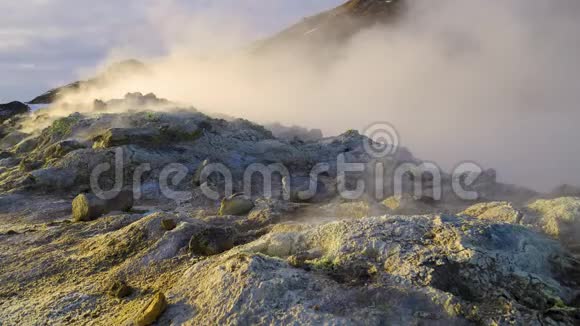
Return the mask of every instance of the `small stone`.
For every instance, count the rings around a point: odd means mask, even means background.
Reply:
[[[164,294],[159,292],[154,297],[142,311],[136,316],[134,322],[131,324],[138,326],[144,326],[153,324],[161,315],[165,310],[167,306],[167,302],[166,298]]]
[[[133,191],[125,190],[120,192],[117,196],[111,199],[107,200],[102,199],[92,194],[80,194],[72,201],[73,221],[77,222],[84,221],[91,221],[103,215],[113,211],[129,211],[133,205]]]
[[[108,293],[112,296],[118,298],[122,298],[126,297],[130,295],[132,291],[130,287],[127,286],[124,282],[120,281],[114,281],[109,288]]]

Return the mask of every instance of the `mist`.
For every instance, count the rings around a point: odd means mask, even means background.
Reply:
[[[484,167],[497,169],[500,181],[546,190],[563,183],[580,184],[580,150],[576,142],[580,132],[576,125],[580,117],[580,84],[578,60],[580,53],[580,3],[574,0],[549,1],[531,0],[488,1],[482,0],[415,0],[410,3],[403,19],[395,25],[373,27],[362,31],[339,48],[331,47],[317,51],[292,43],[264,53],[250,51],[248,39],[260,34],[242,19],[230,13],[226,19],[220,16],[188,17],[170,6],[151,8],[151,20],[163,36],[166,55],[144,58],[152,73],[113,81],[101,89],[69,94],[61,101],[90,103],[95,99],[105,100],[122,97],[127,92],[154,93],[158,96],[196,108],[203,112],[244,118],[260,123],[278,122],[320,129],[327,135],[339,134],[349,129],[362,130],[374,122],[386,121],[397,128],[402,144],[418,157],[437,162],[446,170],[463,161],[475,161]],[[139,55],[139,49],[130,45],[112,49],[103,66],[120,58]],[[176,19],[159,19],[159,14]],[[53,110],[62,114],[58,103]],[[320,56],[329,51],[333,56]]]

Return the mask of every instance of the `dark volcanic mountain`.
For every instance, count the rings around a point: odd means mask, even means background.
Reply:
[[[297,42],[315,45],[321,42],[328,44],[334,42],[341,42],[349,38],[364,28],[377,24],[390,24],[397,20],[402,14],[406,1],[402,0],[350,0],[344,4],[328,11],[306,18],[275,36],[262,42],[257,49],[266,49],[275,48],[290,43]]]

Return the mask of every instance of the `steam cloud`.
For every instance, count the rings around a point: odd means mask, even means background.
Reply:
[[[475,161],[487,168],[497,168],[501,180],[545,190],[562,183],[580,184],[580,148],[577,143],[580,95],[580,3],[576,0],[514,0],[498,1],[476,0],[411,0],[406,17],[395,26],[371,28],[358,34],[339,50],[333,49],[335,57],[313,57],[310,51],[290,46],[258,55],[232,49],[244,44],[251,32],[242,23],[230,18],[228,24],[218,17],[185,17],[166,6],[162,11],[170,21],[159,19],[159,8],[154,8],[152,18],[164,35],[170,50],[166,56],[147,59],[153,75],[116,81],[100,91],[70,95],[64,101],[120,98],[127,92],[152,92],[161,97],[195,106],[205,112],[241,117],[258,122],[279,122],[323,129],[327,135],[340,133],[350,128],[361,129],[375,121],[388,121],[398,129],[404,145],[413,151],[416,156],[435,161],[448,169],[463,161]],[[138,52],[129,46],[111,51],[111,60]]]

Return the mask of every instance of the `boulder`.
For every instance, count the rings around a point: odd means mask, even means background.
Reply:
[[[153,297],[146,307],[141,310],[135,317],[131,325],[140,326],[145,326],[153,324],[161,315],[165,310],[167,306],[167,301],[165,295],[160,292]]]
[[[223,199],[220,206],[219,215],[223,216],[227,215],[240,216],[248,214],[255,206],[252,200],[240,194],[235,194]]]
[[[30,107],[25,104],[21,102],[14,101],[9,103],[4,104],[0,104],[0,123],[1,123],[13,117],[21,114],[25,114],[29,112],[30,112]]]
[[[487,203],[481,203],[470,207],[461,213],[459,215],[465,215],[484,220],[503,223],[518,224],[522,221],[523,213],[514,208],[511,203],[505,202],[491,202]]]
[[[230,228],[216,227],[208,227],[193,235],[189,243],[189,248],[192,253],[197,255],[208,256],[216,255],[233,248],[236,234],[234,230]]]
[[[115,198],[108,200],[102,199],[93,194],[80,194],[72,201],[73,221],[77,222],[84,221],[90,221],[110,212],[117,211],[127,211],[131,209],[133,205],[133,193],[127,189],[119,193]]]

